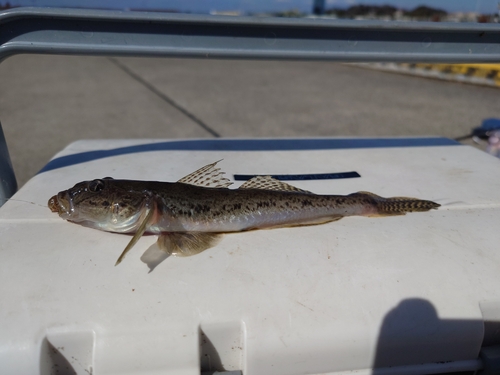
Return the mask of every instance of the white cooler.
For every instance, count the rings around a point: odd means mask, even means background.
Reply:
[[[247,375],[350,374],[428,374],[492,369],[500,338],[500,160],[478,150],[443,138],[190,140],[186,141],[144,140],[84,140],[69,145],[0,209],[0,374],[185,375],[224,372]],[[298,175],[289,184],[320,194],[347,194],[366,190],[385,197],[406,196],[436,201],[442,205],[438,210],[383,218],[351,217],[323,225],[254,231],[226,235],[217,246],[191,258],[168,257],[151,271],[140,256],[156,242],[156,236],[143,236],[119,266],[113,265],[131,237],[91,229],[64,221],[46,207],[49,197],[81,181],[109,176],[122,179],[175,181],[201,167],[223,158],[219,165],[233,181],[235,175]],[[330,174],[324,179],[308,179],[317,174]],[[357,172],[360,177],[346,178],[346,172]]]

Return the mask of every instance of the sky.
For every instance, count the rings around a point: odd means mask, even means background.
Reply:
[[[0,0],[0,4],[4,5],[8,2],[13,6],[29,6],[72,7],[128,9],[162,9],[177,10],[182,12],[205,13],[215,10],[221,11],[226,10],[235,10],[243,12],[268,12],[283,11],[293,9],[308,13],[312,10],[313,0]],[[425,5],[446,10],[450,12],[477,12],[486,14],[497,13],[499,0],[326,0],[326,8],[343,8],[353,5],[380,5],[387,4],[409,10],[421,5]]]

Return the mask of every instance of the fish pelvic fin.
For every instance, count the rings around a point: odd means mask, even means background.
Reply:
[[[403,215],[409,212],[425,212],[440,207],[440,204],[431,201],[408,197],[396,197],[384,198],[373,193],[362,191],[354,194],[356,195],[361,195],[370,197],[375,208],[374,214],[368,216],[392,216]]]
[[[182,257],[186,257],[198,254],[216,245],[222,239],[222,234],[218,233],[204,232],[170,232],[160,235],[157,242],[160,249],[170,255]]]
[[[154,209],[150,209],[140,226],[130,241],[117,260],[115,264],[115,266],[116,266],[121,263],[121,262],[127,254],[142,236],[144,233],[150,220],[153,217]]]
[[[256,176],[243,183],[238,189],[256,189],[269,190],[289,192],[299,192],[313,194],[309,191],[304,190],[291,185],[274,178],[270,176]]]

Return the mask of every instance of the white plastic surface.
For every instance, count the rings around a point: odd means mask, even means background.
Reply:
[[[460,368],[479,365],[476,360],[485,333],[480,303],[487,308],[489,319],[500,319],[500,258],[498,236],[500,225],[500,160],[466,146],[441,146],[303,151],[160,151],[114,156],[38,174],[12,198],[29,202],[10,201],[0,209],[0,369],[2,374],[51,374],[65,366],[80,374],[198,374],[203,369],[223,367],[227,370],[242,370],[245,375],[282,374],[319,374],[383,368],[414,365],[443,368],[442,362],[455,361]],[[218,160],[231,179],[233,174],[293,174],[356,171],[363,177],[342,180],[292,181],[295,186],[318,193],[346,194],[364,190],[384,196],[409,196],[437,201],[443,205],[438,211],[383,218],[350,217],[326,225],[257,231],[226,235],[218,246],[190,258],[168,258],[150,273],[140,257],[156,240],[155,235],[142,238],[118,268],[113,264],[131,237],[94,230],[63,221],[45,206],[50,196],[83,180],[105,177],[175,181],[205,164]],[[150,142],[146,141],[80,141],[63,150],[60,155]]]

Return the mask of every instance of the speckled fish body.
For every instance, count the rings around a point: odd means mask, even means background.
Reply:
[[[158,231],[234,232],[248,230],[320,223],[344,216],[370,214],[373,210],[367,199],[357,196],[340,196],[318,195],[303,192],[254,189],[234,189],[236,190],[206,188],[181,184],[170,184],[167,194],[159,194],[161,203],[160,216],[166,219],[158,221]]]
[[[61,192],[49,199],[49,208],[64,219],[89,227],[105,231],[136,234],[118,262],[143,233],[147,232],[160,235],[159,244],[167,253],[192,255],[214,245],[215,234],[248,230],[324,223],[352,215],[371,216],[399,215],[414,211],[427,211],[440,206],[434,202],[405,197],[383,198],[369,192],[359,192],[344,196],[338,195],[318,195],[297,188],[267,176],[254,178],[237,189],[226,189],[230,182],[224,178],[216,179],[216,183],[207,184],[221,187],[203,187],[200,176],[213,176],[218,170],[213,163],[174,183],[149,181],[102,179],[82,182],[67,190]]]
[[[154,210],[153,217],[147,228],[147,232],[158,234],[164,232],[232,232],[254,229],[306,224],[325,221],[342,216],[376,214],[369,197],[356,194],[350,196],[318,195],[307,193],[278,191],[255,189],[240,189],[208,188],[179,183],[153,182],[122,180],[102,180],[105,186],[98,194],[84,194],[81,185],[59,194],[56,200],[67,209],[61,217],[101,230],[123,233],[134,233],[147,210]]]

